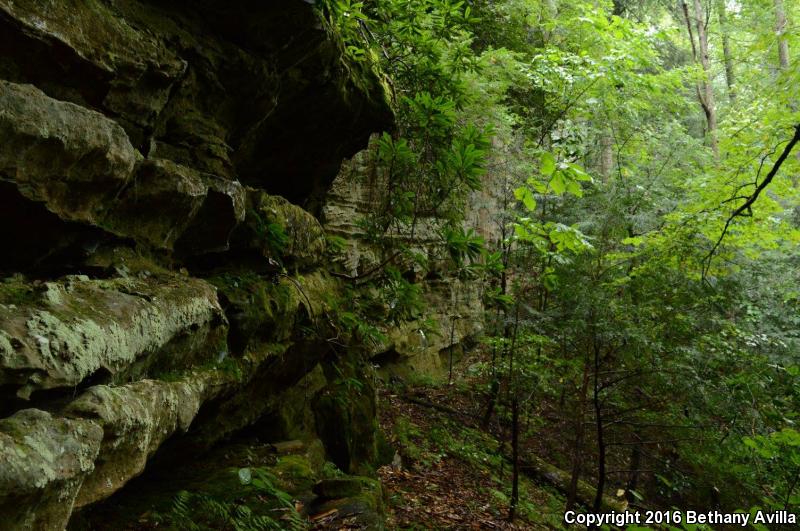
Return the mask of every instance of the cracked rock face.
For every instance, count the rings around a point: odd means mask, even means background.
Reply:
[[[446,369],[449,351],[483,330],[483,305],[480,285],[474,281],[464,280],[447,273],[446,254],[437,233],[437,218],[418,219],[414,251],[426,256],[432,266],[433,278],[421,279],[427,315],[438,323],[438,333],[425,335],[421,322],[410,321],[386,330],[387,341],[373,349],[374,359],[384,367],[401,373],[412,372],[427,374],[442,374]],[[359,221],[378,208],[388,187],[386,172],[378,164],[377,137],[373,136],[367,148],[343,163],[340,171],[327,194],[322,209],[323,227],[327,233],[341,237],[345,243],[333,259],[341,273],[355,277],[373,269],[387,258],[385,252],[366,238]],[[490,218],[473,216],[464,224],[490,239],[499,238]],[[473,194],[468,211],[483,211],[486,198]],[[398,268],[406,268],[409,274],[417,276],[417,265],[410,263],[397,263]],[[486,181],[484,188],[491,190],[494,184]],[[400,239],[404,236],[389,235]]]
[[[371,132],[391,128],[392,115],[382,80],[367,67],[344,64],[337,37],[324,30],[310,4],[300,0],[230,3],[217,0],[160,3],[148,2],[0,0],[0,166],[0,182],[70,225],[66,227],[18,205],[4,189],[0,202],[0,220],[4,226],[40,226],[59,237],[38,246],[27,237],[9,249],[24,266],[64,262],[53,247],[70,242],[73,250],[86,245],[83,232],[89,224],[110,235],[187,256],[226,252],[232,231],[244,218],[245,194],[240,182],[315,208],[332,181],[342,160],[362,147]]]
[[[345,67],[336,41],[322,27],[310,4],[300,0],[225,2],[218,0],[163,2],[136,1],[112,2],[104,0],[44,2],[37,0],[0,0],[0,79],[34,84],[55,99],[72,102],[111,116],[126,130],[133,146],[145,156],[170,159],[200,171],[258,186],[298,203],[327,189],[343,159],[361,148],[371,132],[390,128],[392,117],[383,85],[374,73],[360,66]]]
[[[84,1],[80,0],[47,1],[31,0],[2,0],[0,4],[0,29],[4,35],[0,40],[4,53],[0,68],[6,79],[33,82],[55,97],[125,117],[127,122],[142,127],[150,126],[166,104],[171,87],[184,73],[187,64],[151,34],[119,16],[113,4],[97,0]]]
[[[0,135],[5,140],[0,146],[0,175],[6,175],[24,198],[43,203],[48,210],[64,220],[93,224],[118,236],[129,237],[160,249],[171,249],[180,238],[180,247],[192,254],[226,250],[231,232],[244,218],[245,191],[238,182],[203,173],[168,160],[157,159],[145,160],[135,167],[136,160],[141,157],[131,145],[122,127],[99,113],[68,103],[55,100],[33,86],[13,84],[0,80]]]

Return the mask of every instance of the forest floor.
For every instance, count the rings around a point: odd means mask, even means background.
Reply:
[[[378,470],[388,501],[388,528],[404,530],[429,529],[562,529],[563,499],[556,490],[539,484],[524,476],[520,480],[520,497],[515,522],[508,522],[509,501],[511,490],[511,463],[506,457],[508,448],[495,437],[479,428],[478,413],[483,405],[483,397],[463,381],[452,385],[424,382],[387,386],[380,390],[380,418],[381,428],[399,453],[394,463]]]

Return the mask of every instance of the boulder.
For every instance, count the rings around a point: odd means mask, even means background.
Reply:
[[[170,249],[196,216],[202,206],[208,192],[208,187],[194,170],[167,160],[144,160],[138,167],[132,185],[126,188],[115,203],[112,215],[108,216],[104,224],[106,228],[118,234],[130,235],[139,241],[146,242],[157,248]]]
[[[204,174],[186,166],[162,159],[147,159],[138,164],[133,182],[116,200],[102,223],[103,227],[116,234],[133,238],[155,248],[170,249],[176,246],[192,254],[227,250],[230,234],[240,221],[244,220],[245,191],[239,183],[208,174]]]
[[[192,255],[226,251],[229,247],[229,240],[233,231],[239,223],[243,221],[245,216],[245,195],[243,187],[236,181],[232,181],[212,175],[205,175],[203,180],[208,189],[199,211],[175,246],[183,252]]]
[[[240,245],[260,253],[265,258],[304,270],[311,268],[319,264],[324,256],[326,245],[325,233],[317,219],[306,211],[281,197],[268,194],[260,190],[248,189],[246,219],[239,236]]]
[[[345,476],[343,477],[324,479],[314,485],[313,490],[320,497],[314,501],[309,509],[310,518],[315,521],[326,522],[326,527],[337,528],[341,526],[352,529],[360,529],[381,530],[386,529],[383,514],[383,493],[380,482],[371,478],[355,476]]]

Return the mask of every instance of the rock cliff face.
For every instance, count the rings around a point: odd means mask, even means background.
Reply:
[[[364,181],[375,177],[370,148],[360,154],[372,133],[392,128],[392,114],[381,78],[364,66],[346,64],[336,34],[324,28],[310,3],[302,1],[138,0],[0,0],[0,323],[0,518],[4,529],[63,529],[72,521],[103,529],[104,499],[125,506],[126,485],[140,474],[160,474],[213,452],[217,444],[245,434],[278,455],[274,470],[278,476],[301,463],[312,483],[286,481],[290,492],[310,492],[323,507],[367,506],[373,519],[380,507],[380,487],[365,478],[351,481],[339,496],[333,482],[314,485],[326,458],[347,473],[366,474],[378,462],[382,447],[377,429],[372,364],[360,353],[331,349],[326,313],[342,282],[331,274],[333,260],[357,271],[378,258],[359,242],[355,224],[377,189]],[[480,330],[479,295],[474,287],[444,278],[426,283],[427,297],[444,330],[434,341],[420,337],[417,323],[388,331],[392,341],[371,353],[389,358],[396,354],[417,369],[441,367],[440,353]],[[329,256],[325,233],[345,235],[351,244],[345,256]],[[299,439],[301,450],[285,453],[278,441]]]
[[[426,310],[425,319],[433,322],[435,329],[426,334],[421,320],[386,328],[387,342],[374,347],[371,355],[380,366],[401,376],[411,372],[433,376],[440,375],[447,369],[451,356],[483,331],[483,286],[478,282],[459,278],[453,274],[436,229],[436,218],[424,218],[419,220],[414,241],[410,242],[414,251],[427,257],[429,268],[424,275],[409,263],[407,275],[422,285]],[[328,233],[343,238],[345,242],[344,249],[333,258],[336,266],[343,275],[356,277],[373,270],[387,259],[386,252],[367,241],[359,222],[380,204],[381,195],[388,188],[386,175],[377,163],[377,136],[372,136],[367,148],[345,162],[331,187],[322,210],[323,226]],[[473,194],[470,200],[470,214],[464,224],[488,240],[497,239],[498,233],[484,213],[494,206],[491,193],[494,186],[487,177],[484,184],[485,191]]]

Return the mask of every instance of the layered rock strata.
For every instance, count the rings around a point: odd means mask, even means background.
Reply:
[[[381,78],[365,66],[348,64],[336,33],[327,29],[312,4],[298,0],[259,2],[112,0],[76,1],[0,0],[0,239],[4,247],[0,265],[0,516],[3,529],[64,529],[77,512],[91,519],[92,509],[150,467],[175,467],[248,427],[275,441],[296,436],[313,440],[325,421],[348,422],[349,405],[334,411],[319,405],[322,395],[340,404],[334,361],[357,377],[361,361],[353,354],[333,361],[326,346],[323,313],[338,284],[325,270],[326,235],[315,217],[295,204],[319,205],[342,161],[363,147],[370,133],[391,127],[392,114]],[[377,454],[375,418],[367,418],[358,443],[342,446],[334,432],[321,437],[345,469],[365,466]],[[370,385],[348,399],[361,411],[374,412],[374,391]]]

